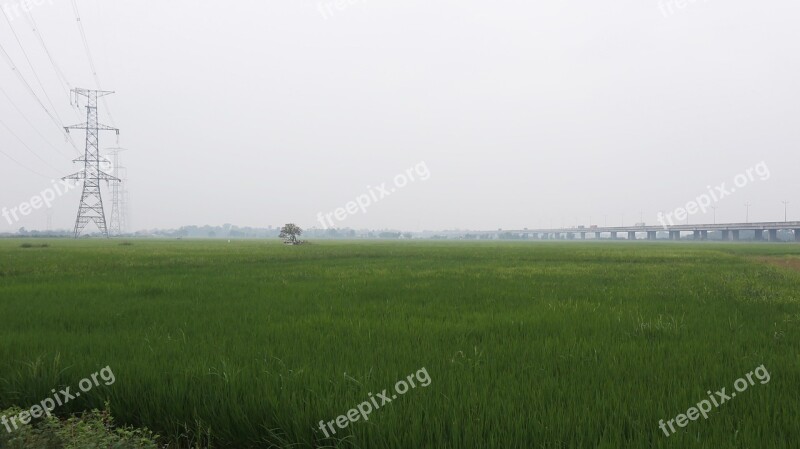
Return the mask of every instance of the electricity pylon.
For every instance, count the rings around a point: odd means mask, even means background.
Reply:
[[[83,96],[87,98],[87,121],[81,124],[65,127],[67,133],[71,129],[83,129],[86,133],[85,156],[81,159],[77,159],[72,162],[82,162],[85,168],[62,179],[84,180],[84,184],[74,230],[74,237],[78,238],[88,223],[94,222],[104,237],[108,238],[108,230],[106,224],[100,187],[100,180],[111,181],[119,179],[100,170],[99,131],[115,131],[118,136],[120,130],[98,123],[97,100],[101,97],[114,93],[110,91],[101,91],[76,88],[70,92],[76,96]]]
[[[127,193],[123,183],[127,180],[124,172],[125,168],[119,165],[119,152],[128,151],[126,148],[115,147],[106,149],[112,157],[113,173],[117,180],[111,181],[112,197],[112,208],[109,226],[109,233],[113,236],[118,236],[127,231]]]

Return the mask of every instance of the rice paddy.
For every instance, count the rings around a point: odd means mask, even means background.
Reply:
[[[98,387],[55,410],[62,416],[107,404],[118,423],[152,429],[171,447],[234,448],[579,448],[793,448],[800,439],[800,402],[794,397],[800,382],[800,271],[800,245],[535,242],[319,242],[297,247],[262,241],[133,241],[9,240],[0,243],[0,410],[14,405],[25,408],[107,366],[114,370],[115,384]],[[770,371],[770,383],[755,386],[668,437],[657,427],[724,386],[731,390],[734,381],[762,364]],[[414,389],[327,438],[319,428],[320,421],[330,421],[424,367],[431,377],[429,386]]]

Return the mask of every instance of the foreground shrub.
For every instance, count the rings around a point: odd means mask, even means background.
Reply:
[[[93,410],[84,414],[61,421],[54,417],[45,417],[35,423],[27,425],[19,425],[19,429],[14,429],[9,433],[6,428],[0,426],[0,448],[7,449],[155,449],[159,447],[155,442],[157,435],[146,429],[114,428],[113,419],[108,411]],[[22,410],[17,408],[0,411],[0,416],[17,416]]]

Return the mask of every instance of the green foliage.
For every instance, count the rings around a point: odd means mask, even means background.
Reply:
[[[354,447],[376,449],[433,448],[752,448],[789,449],[800,440],[800,402],[792,397],[800,384],[797,355],[800,350],[800,273],[758,262],[759,257],[799,257],[800,246],[585,242],[326,242],[289,248],[275,241],[137,241],[134,247],[121,247],[114,241],[59,240],[47,251],[20,250],[18,241],[0,240],[0,408],[36,403],[107,365],[113,367],[117,383],[96,388],[56,410],[62,417],[108,404],[118,424],[152,429],[179,447],[250,448]],[[673,418],[706,397],[706,391],[725,387],[763,363],[772,375],[770,384],[756,386],[669,438],[658,429],[658,420]],[[330,421],[423,366],[431,373],[432,385],[410,392],[328,439],[317,428],[320,420]]]
[[[44,417],[39,422],[27,425],[23,425],[9,433],[6,429],[0,427],[0,448],[9,449],[159,449],[155,441],[157,436],[145,429],[116,428],[113,419],[107,411],[92,410],[86,413],[60,421],[54,417]],[[0,416],[10,417],[19,414],[22,410],[16,407],[0,412]]]
[[[298,242],[298,237],[302,235],[303,231],[300,227],[293,223],[288,223],[282,227],[280,231],[279,238],[283,238],[287,244],[288,243],[297,244],[302,242]]]

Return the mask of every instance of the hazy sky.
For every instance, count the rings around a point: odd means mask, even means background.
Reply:
[[[783,220],[783,200],[789,200],[789,219],[800,219],[800,125],[800,34],[798,1],[707,0],[682,3],[655,0],[587,1],[362,0],[318,1],[306,0],[230,1],[76,0],[103,88],[117,92],[108,98],[128,169],[132,222],[135,229],[176,227],[187,224],[273,226],[293,221],[304,227],[319,226],[318,213],[330,213],[359,197],[371,196],[370,205],[334,225],[411,230],[455,228],[508,229],[567,224],[632,224],[640,219],[655,225],[658,211],[673,211],[724,182],[733,186],[735,177],[763,161],[770,171],[716,202],[718,221],[744,221],[747,201],[751,220]],[[36,129],[35,131],[0,93],[0,120],[48,164],[41,161],[0,125],[0,149],[43,176],[33,174],[0,154],[0,207],[15,208],[51,185],[50,180],[77,171],[73,149],[5,62],[1,60],[0,84]],[[41,0],[30,8],[52,57],[73,86],[96,89],[70,0]],[[25,17],[14,15],[19,1],[8,0],[6,12],[63,124],[85,121],[70,109],[69,97]],[[52,110],[6,21],[0,18],[0,42],[48,109]],[[79,188],[53,200],[53,227],[72,228],[79,199]],[[427,173],[381,199],[374,189],[421,163]],[[45,228],[47,215],[43,207],[12,224],[0,217],[0,231]],[[115,146],[115,136],[104,132],[100,146]],[[691,216],[691,222],[712,221],[710,212]],[[84,136],[76,131],[72,136],[82,149]]]

